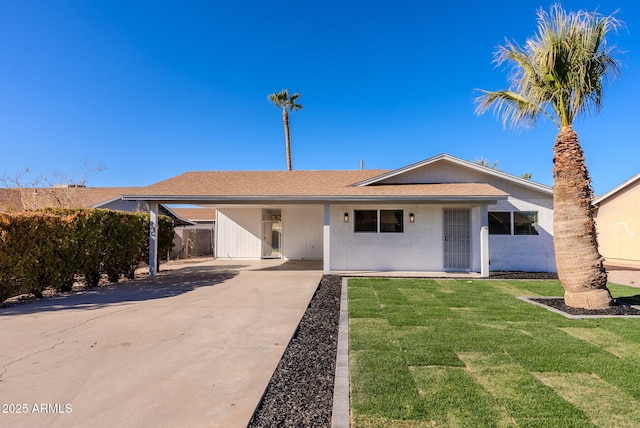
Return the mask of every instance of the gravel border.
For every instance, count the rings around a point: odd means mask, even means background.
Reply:
[[[519,297],[521,300],[532,303],[557,313],[571,319],[592,318],[636,318],[640,317],[640,307],[628,304],[614,300],[614,304],[604,309],[587,309],[571,307],[565,305],[563,297]]]
[[[292,339],[286,349],[266,389],[262,399],[247,427],[318,427],[331,426],[340,310],[340,302],[342,281],[340,276],[325,275],[321,280],[315,293],[310,302]]]

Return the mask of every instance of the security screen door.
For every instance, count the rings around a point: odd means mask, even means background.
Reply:
[[[471,230],[470,217],[470,209],[444,209],[444,269],[454,271],[470,271],[471,254],[470,235]]]

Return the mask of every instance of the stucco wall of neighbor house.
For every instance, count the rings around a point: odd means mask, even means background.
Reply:
[[[598,208],[595,216],[598,234],[599,251],[609,264],[635,267],[640,267],[640,183],[639,181],[602,202]]]
[[[330,266],[332,271],[368,271],[424,271],[443,272],[444,258],[443,225],[445,208],[471,209],[471,271],[480,271],[480,237],[481,211],[479,207],[473,208],[467,205],[415,204],[371,204],[354,205],[340,204],[331,206],[331,234],[330,238],[331,254]],[[363,209],[402,209],[404,216],[404,233],[394,233],[354,232],[354,211]],[[410,224],[409,213],[414,213],[415,222]],[[344,222],[344,213],[349,213],[349,222]]]
[[[221,259],[260,259],[262,255],[262,208],[219,208],[218,212],[216,234],[216,258]]]
[[[539,235],[489,235],[489,249],[490,271],[520,271],[543,272],[556,272],[555,253],[553,239],[553,202],[551,197],[541,199],[521,200],[510,196],[507,201],[499,201],[498,204],[489,206],[489,211],[538,211],[538,227]]]
[[[306,206],[304,207],[284,207],[281,209],[282,221],[282,252],[283,258],[291,260],[322,260],[323,256],[323,206]]]

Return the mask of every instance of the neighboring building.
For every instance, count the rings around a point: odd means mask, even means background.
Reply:
[[[149,186],[134,194],[124,194],[121,201],[150,204],[184,204],[216,208],[215,256],[219,259],[249,259],[280,258],[292,260],[323,260],[324,272],[365,271],[479,272],[486,277],[489,270],[556,271],[552,226],[553,208],[552,188],[447,155],[442,154],[393,171],[373,170],[347,171],[267,171],[189,172]]]
[[[597,225],[599,249],[607,264],[625,267],[633,267],[640,268],[640,173],[631,178],[607,193],[593,200],[594,210],[594,217]]]

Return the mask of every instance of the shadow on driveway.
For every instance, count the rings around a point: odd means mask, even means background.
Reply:
[[[124,283],[114,284],[97,288],[91,288],[78,292],[55,296],[32,302],[18,304],[4,308],[0,308],[0,316],[31,314],[40,312],[69,310],[74,309],[95,309],[112,304],[143,301],[173,297],[195,290],[196,288],[214,286],[224,282],[236,276],[239,272],[232,266],[227,266],[223,269],[210,266],[194,266],[165,272],[155,277],[149,277]]]

